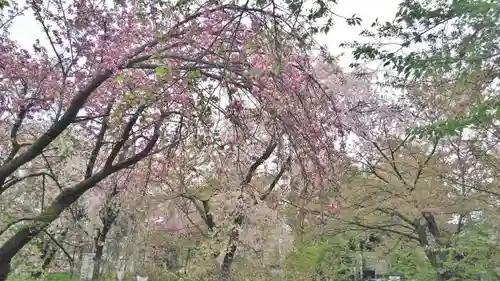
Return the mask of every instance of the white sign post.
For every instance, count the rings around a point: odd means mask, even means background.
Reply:
[[[83,255],[82,260],[81,271],[80,278],[83,280],[91,280],[93,276],[93,272],[94,262],[95,253],[88,253]]]
[[[123,281],[123,280],[125,273],[125,266],[120,267],[122,268],[117,269],[116,274],[118,281]]]

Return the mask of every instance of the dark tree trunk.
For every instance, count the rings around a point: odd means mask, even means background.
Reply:
[[[0,260],[0,280],[5,281],[7,278],[10,272],[10,260]]]
[[[233,222],[234,226],[231,232],[229,242],[220,270],[220,281],[227,281],[231,280],[231,268],[235,255],[239,238],[239,233],[238,229],[243,223],[245,216],[241,213],[236,213]],[[278,143],[272,140],[260,157],[256,159],[254,163],[250,167],[247,174],[239,186],[243,189],[245,186],[249,185],[256,170],[261,165],[268,159],[277,147]],[[283,165],[278,174],[268,188],[265,193],[260,196],[260,200],[265,200],[267,197],[273,190],[279,180],[282,176],[285,170],[288,165]],[[254,200],[253,205],[257,204],[258,200]],[[287,164],[291,159],[290,157],[286,161]],[[238,200],[242,199],[241,195]]]
[[[232,231],[230,237],[229,241],[229,245],[226,251],[223,261],[221,265],[220,274],[220,281],[231,281],[231,269],[237,247],[237,243],[239,238],[239,232],[236,226]],[[234,220],[234,224],[237,226],[241,226],[243,222],[244,216],[239,214]]]
[[[61,214],[62,211],[68,207],[74,202],[85,192],[107,176],[117,171],[132,165],[147,156],[156,143],[159,137],[158,130],[155,130],[152,141],[148,143],[146,149],[124,163],[120,163],[112,166],[106,170],[102,170],[72,187],[65,190],[58,195],[53,204],[31,223],[21,228],[0,247],[0,281],[5,281],[10,271],[10,263],[15,254],[20,250]],[[27,151],[19,154],[19,149],[14,149],[9,153],[13,156],[8,158],[0,167],[0,195],[10,187],[5,185],[6,179],[10,176],[23,165],[38,157],[48,145],[70,126],[90,95],[104,82],[113,75],[113,71],[107,69],[96,74],[87,85],[79,91],[71,101],[69,106],[61,118],[56,122],[35,141],[29,147]],[[19,116],[18,122],[22,122],[23,116]],[[13,133],[17,129],[13,126]]]
[[[95,244],[95,251],[92,280],[99,280],[101,271],[101,265],[103,256],[104,244],[105,242],[110,229],[110,227],[109,227],[104,226],[102,231],[98,230],[98,235],[94,238]]]
[[[231,279],[231,267],[234,260],[234,257],[237,247],[236,245],[231,245],[225,255],[223,261],[221,265],[220,274],[220,280],[223,281],[230,281]]]
[[[427,250],[426,255],[435,271],[436,271],[436,280],[439,281],[458,280],[462,280],[460,273],[453,269],[445,265],[448,261],[449,255],[453,255],[453,262],[460,262],[463,258],[462,254],[448,250],[451,246],[449,241],[447,239],[443,239],[442,234],[436,222],[434,215],[429,212],[422,212],[422,217],[426,222],[424,223],[419,222],[414,225],[418,226],[417,230],[420,240],[420,245],[424,247],[431,246],[426,230],[428,231],[435,241],[434,244],[440,250]]]
[[[71,188],[66,189],[58,195],[52,204],[30,224],[22,227],[0,247],[0,281],[5,281],[9,272],[9,265],[13,257],[29,242],[38,235],[53,221],[58,218],[63,211],[80,198],[81,195],[100,181],[109,175],[121,169],[122,168],[118,164],[107,170],[99,172],[90,178],[79,183]],[[139,161],[141,159],[137,159],[137,161],[130,162],[123,166],[127,167]]]
[[[104,245],[97,244],[95,250],[95,254],[94,258],[93,271],[92,280],[99,280],[101,274],[100,273],[101,264],[102,260],[103,252]]]
[[[9,272],[9,265],[13,257],[28,243],[48,226],[52,222],[59,217],[61,213],[80,198],[85,192],[110,175],[116,172],[135,164],[147,156],[155,145],[159,137],[159,124],[155,129],[153,137],[143,150],[131,157],[123,161],[105,168],[70,188],[65,189],[57,196],[52,204],[41,214],[37,217],[28,225],[22,227],[0,247],[0,281],[5,281]],[[1,174],[0,176],[0,184],[1,182]]]
[[[103,229],[97,229],[96,237],[94,238],[95,248],[94,264],[93,271],[93,275],[92,280],[99,280],[101,271],[101,266],[103,254],[104,246],[108,235],[116,219],[118,214],[118,210],[116,208],[113,203],[109,203],[104,207],[104,211],[101,215],[101,220],[103,224]],[[118,193],[113,192],[110,199],[114,197]]]

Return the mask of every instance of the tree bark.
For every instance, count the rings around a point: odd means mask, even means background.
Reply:
[[[245,215],[241,213],[236,213],[233,222],[234,225],[229,238],[229,242],[220,270],[220,281],[231,281],[231,268],[235,255],[239,238],[239,233],[238,229],[243,223]],[[256,159],[250,167],[244,179],[240,184],[241,191],[251,183],[251,182],[255,172],[259,166],[263,164],[269,158],[276,148],[278,144],[276,141],[272,140],[260,157]],[[269,196],[279,180],[282,176],[291,159],[289,156],[273,181],[269,186],[267,191],[259,198],[264,201]],[[253,204],[258,204],[258,200],[254,200]],[[238,200],[242,199],[241,195]]]
[[[235,253],[237,249],[237,243],[239,238],[239,234],[238,227],[242,225],[244,217],[241,213],[234,219],[234,223],[235,227],[233,229],[230,236],[229,243],[225,256],[221,265],[220,274],[220,281],[231,281],[231,269],[233,261],[234,261]]]
[[[103,257],[104,244],[106,240],[108,234],[111,229],[114,220],[108,220],[110,221],[105,221],[105,225],[103,227],[102,231],[98,228],[98,233],[94,240],[96,245],[95,250],[94,262],[93,271],[93,275],[92,280],[99,280],[99,279],[101,275],[100,269],[101,270],[102,257]]]
[[[10,261],[8,261],[0,260],[0,280],[6,280],[10,272]]]
[[[221,266],[220,273],[220,280],[223,281],[230,281],[231,279],[231,268],[234,258],[234,257],[237,247],[235,244],[229,246],[229,248],[224,257],[223,262]]]
[[[104,245],[98,244],[96,246],[94,259],[93,270],[92,280],[99,280],[101,274],[100,273],[101,264],[102,260],[103,252]]]
[[[436,280],[439,281],[458,280],[462,280],[460,274],[454,270],[446,267],[445,264],[447,262],[449,255],[453,255],[453,261],[458,262],[462,259],[458,253],[447,250],[451,246],[449,240],[443,238],[442,232],[440,230],[432,213],[428,212],[422,212],[422,217],[425,221],[425,223],[414,224],[418,227],[418,233],[421,246],[426,247],[430,246],[437,249],[433,250],[426,250],[426,255],[435,271],[436,271]],[[435,241],[432,246],[427,236],[432,236]],[[427,229],[430,235],[426,234]]]

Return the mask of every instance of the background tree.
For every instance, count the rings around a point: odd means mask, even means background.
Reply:
[[[481,80],[476,91],[482,94],[473,93],[475,100],[458,116],[449,116],[425,125],[431,126],[425,132],[432,135],[455,134],[470,126],[487,125],[498,120],[498,103],[494,80],[498,77],[498,65],[500,53],[498,38],[500,13],[497,2],[488,0],[480,1],[429,1],[411,0],[400,2],[399,10],[392,22],[374,22],[371,29],[363,31],[361,35],[371,39],[369,43],[354,42],[344,45],[354,48],[354,57],[358,60],[376,60],[380,62],[380,67],[391,67],[394,71],[390,75],[399,74],[404,75],[404,80],[410,79],[421,84],[433,83],[435,77],[441,77],[439,83],[449,88],[453,92],[468,89],[471,83]],[[401,80],[396,75],[396,81]],[[357,61],[353,66],[359,65]]]

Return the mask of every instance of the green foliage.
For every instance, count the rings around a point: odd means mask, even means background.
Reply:
[[[371,38],[371,43],[363,43],[353,42],[345,45],[355,49],[353,54],[356,60],[380,60],[384,67],[391,67],[406,79],[413,78],[422,79],[426,77],[441,77],[454,83],[456,92],[466,89],[475,82],[473,78],[477,72],[484,76],[480,82],[486,87],[499,77],[500,71],[500,7],[496,0],[457,0],[453,1],[437,0],[407,0],[400,3],[398,12],[393,22],[382,23],[377,21],[372,24],[372,29],[363,31],[362,35]],[[418,134],[438,137],[451,135],[455,135],[469,126],[488,126],[500,118],[498,107],[498,101],[479,102],[474,105],[467,116],[459,117],[452,117],[418,130]],[[396,49],[389,49],[385,46],[394,46],[394,42],[400,46]],[[358,66],[357,62],[351,66]]]
[[[10,5],[10,3],[6,0],[0,0],[0,10],[4,9],[5,7],[9,7]]]
[[[484,225],[471,223],[468,227],[463,230],[450,241],[450,246],[446,248],[441,248],[437,250],[441,255],[447,257],[439,262],[439,268],[434,268],[429,261],[426,256],[423,249],[415,245],[400,243],[399,246],[391,250],[390,261],[391,271],[396,272],[402,272],[408,280],[420,281],[435,280],[436,271],[446,271],[455,273],[458,277],[450,280],[479,280],[488,281],[498,280],[500,271],[497,266],[500,259],[500,255],[498,249],[498,245],[494,238],[496,234],[494,230]],[[462,258],[458,260],[455,258],[457,253],[463,254]]]
[[[80,280],[77,278],[72,278],[70,273],[64,272],[55,272],[47,275],[44,280],[47,281],[75,281]],[[9,281],[35,281],[38,279],[28,277],[26,276],[20,276],[12,275],[6,280]]]
[[[72,278],[71,274],[66,272],[55,272],[48,275],[46,280],[49,281],[68,281],[75,280],[75,278]]]
[[[464,260],[457,262],[451,262],[453,267],[467,280],[477,280],[481,277],[481,280],[498,280],[500,273],[498,266],[498,261],[500,261],[500,255],[498,242],[495,237],[497,231],[483,224],[478,223],[470,225],[456,237],[453,242],[454,247],[450,250],[461,252],[466,254]],[[447,266],[451,266],[449,260]]]
[[[346,234],[329,237],[325,239],[310,239],[298,244],[296,250],[287,257],[285,261],[285,276],[290,277],[294,277],[298,279],[303,278],[307,280],[309,277],[321,275],[333,278],[345,278],[355,267],[356,253],[349,249],[350,234]]]
[[[43,280],[46,281],[82,281],[77,275],[72,277],[70,273],[66,272],[53,272],[55,273],[50,273],[45,276]],[[33,278],[23,275],[10,275],[6,281],[37,281],[41,279]],[[116,277],[113,275],[107,275],[109,276],[102,277],[101,281],[116,281]],[[129,273],[124,277],[124,281],[131,281],[136,279]],[[149,278],[149,280],[156,281],[156,280],[167,281],[171,279],[153,279]],[[153,274],[154,277],[159,274]],[[177,279],[172,279],[173,280],[179,280]]]
[[[153,264],[150,264],[145,267],[141,273],[143,275],[148,276],[148,281],[175,281],[179,280],[180,275],[173,273],[173,272],[157,266]]]
[[[195,69],[190,71],[189,71],[187,75],[189,80],[193,80],[198,78],[202,75],[200,70],[199,69]]]
[[[481,68],[494,65],[494,59],[500,57],[500,9],[496,0],[460,0],[452,1],[436,0],[432,1],[416,0],[402,1],[399,6],[399,10],[394,21],[384,23],[376,22],[372,24],[373,31],[363,31],[364,36],[383,41],[400,41],[400,48],[396,50],[385,49],[383,43],[350,43],[355,48],[354,55],[355,59],[381,59],[385,66],[391,66],[399,72],[407,77],[411,75],[418,77],[431,74],[452,72],[458,69],[464,75]],[[417,43],[424,48],[406,53],[401,52],[406,48],[411,47],[415,48]]]
[[[166,65],[163,65],[156,67],[155,70],[156,75],[161,77],[162,76],[168,74],[170,72],[170,68]]]
[[[391,271],[404,273],[406,279],[411,280],[418,281],[422,281],[435,280],[435,276],[436,274],[433,268],[426,258],[422,250],[416,247],[411,247],[405,245],[391,251],[392,255],[390,257],[391,265]]]
[[[487,129],[489,127],[495,124],[495,121],[500,120],[500,101],[493,99],[473,105],[467,115],[462,117],[448,118],[441,120],[427,126],[415,130],[415,133],[419,135],[419,137],[428,136],[439,138],[446,136],[455,136],[461,133],[464,129],[469,128]]]

